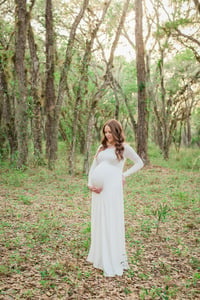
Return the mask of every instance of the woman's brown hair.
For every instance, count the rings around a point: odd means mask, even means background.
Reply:
[[[123,159],[123,154],[124,148],[123,144],[125,140],[124,133],[121,124],[117,120],[113,119],[109,120],[104,124],[102,131],[103,131],[102,145],[100,149],[100,151],[104,150],[109,147],[108,146],[107,143],[107,139],[105,135],[105,127],[108,126],[109,126],[110,129],[114,139],[115,151],[116,155],[119,160]]]

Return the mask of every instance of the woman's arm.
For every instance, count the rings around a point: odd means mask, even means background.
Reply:
[[[134,162],[134,165],[124,172],[123,171],[123,176],[126,177],[136,172],[141,169],[144,165],[143,161],[142,160],[139,156],[134,150],[132,147],[127,144],[125,144],[124,147],[124,158],[127,158]]]
[[[100,148],[101,147],[99,147],[96,154],[94,158],[91,166],[89,171],[88,178],[88,187],[92,192],[99,193],[102,191],[102,188],[98,188],[93,186],[91,182],[91,179],[93,172],[97,166],[98,165],[97,160],[97,154]]]
[[[97,165],[97,163],[96,156],[95,156],[89,171],[88,178],[88,186],[89,186],[93,185],[91,184],[91,180],[92,174]]]

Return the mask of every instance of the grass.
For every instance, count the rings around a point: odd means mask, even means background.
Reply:
[[[176,154],[172,148],[171,159],[167,162],[163,161],[158,149],[151,147],[150,152],[151,165],[127,179],[125,190],[125,204],[126,242],[130,268],[122,277],[108,278],[103,277],[102,272],[93,268],[86,260],[90,242],[90,194],[87,189],[87,178],[81,175],[81,166],[77,166],[78,172],[74,177],[67,175],[67,162],[63,155],[58,161],[55,171],[48,171],[45,166],[35,167],[21,171],[10,168],[6,163],[0,165],[0,203],[1,207],[0,236],[1,261],[0,266],[0,299],[129,299],[154,299],[158,300],[175,299],[195,300],[200,298],[200,261],[199,257],[200,241],[200,184],[198,154],[197,149],[185,149]]]

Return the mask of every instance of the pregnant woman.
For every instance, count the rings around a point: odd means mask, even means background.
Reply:
[[[124,270],[129,268],[126,254],[125,243],[124,209],[123,196],[123,187],[126,177],[134,173],[143,167],[143,163],[141,159],[129,145],[125,143],[124,135],[121,124],[116,120],[112,119],[105,123],[103,127],[103,134],[102,143],[97,152],[89,172],[88,186],[92,193],[91,226],[91,242],[89,254],[87,260],[92,263],[93,263],[94,267],[103,270],[105,276],[109,276],[122,275]],[[123,173],[123,169],[126,158],[130,159],[135,164]]]

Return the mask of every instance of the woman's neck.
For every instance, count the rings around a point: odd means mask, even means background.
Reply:
[[[112,143],[107,143],[107,147],[110,148],[114,148],[115,146],[115,144],[114,143],[110,144]]]

